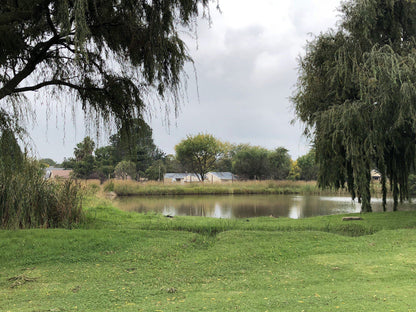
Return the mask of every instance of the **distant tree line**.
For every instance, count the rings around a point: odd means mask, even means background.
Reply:
[[[175,146],[175,155],[167,155],[155,145],[152,136],[152,129],[142,120],[135,120],[133,134],[128,135],[123,129],[110,137],[110,145],[96,148],[93,140],[88,136],[74,148],[74,156],[65,160],[60,166],[72,169],[75,177],[85,179],[99,179],[103,181],[110,178],[160,180],[166,172],[176,173],[185,172],[194,173],[202,180],[208,171],[230,172],[245,180],[316,180],[318,168],[315,162],[315,153],[313,149],[296,160],[292,160],[286,148],[281,147],[271,150],[258,146],[253,146],[249,144],[232,144],[221,141],[209,134],[199,134],[187,137]],[[42,161],[48,165],[54,165],[53,159],[46,159]]]
[[[207,134],[199,134],[194,136],[189,136],[176,145],[176,159],[188,172],[192,172],[203,178],[204,174],[210,171],[231,172],[242,179],[253,180],[283,180],[287,179],[296,180],[316,180],[318,169],[315,163],[315,154],[312,149],[308,154],[300,157],[295,161],[292,160],[286,148],[281,147],[271,150],[258,146],[253,146],[249,144],[231,144],[227,142],[222,142],[211,135]]]
[[[85,137],[74,149],[74,156],[64,160],[59,166],[69,169],[73,169],[74,177],[85,179],[99,179],[102,181],[112,178],[120,178],[124,179],[127,177],[138,180],[142,178],[157,180],[162,177],[166,171],[166,168],[170,169],[171,156],[170,158],[155,145],[152,136],[152,130],[148,124],[140,119],[136,119],[132,127],[133,131],[122,128],[115,134],[110,137],[110,144],[96,149],[95,142],[89,137]]]

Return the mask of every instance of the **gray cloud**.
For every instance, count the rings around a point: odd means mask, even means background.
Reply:
[[[234,143],[248,143],[272,149],[281,146],[287,147],[294,159],[308,151],[308,141],[302,137],[302,124],[293,125],[289,122],[295,117],[289,99],[293,91],[297,75],[297,57],[302,53],[307,39],[311,39],[310,33],[317,34],[334,26],[337,14],[336,10],[341,0],[299,0],[287,2],[260,0],[255,4],[257,12],[251,12],[248,4],[253,2],[228,0],[222,7],[223,14],[213,11],[213,24],[211,28],[206,20],[199,21],[197,41],[189,36],[184,38],[194,59],[197,72],[199,93],[198,97],[192,66],[186,67],[189,77],[187,94],[188,98],[181,106],[181,112],[176,120],[171,116],[172,126],[168,128],[164,122],[166,115],[155,106],[153,117],[149,122],[153,126],[155,143],[168,153],[173,153],[175,145],[187,135],[202,132],[210,133],[222,140]],[[85,133],[82,121],[77,120],[76,140],[73,129],[67,123],[65,144],[62,144],[63,133],[60,125],[58,130],[50,127],[47,135],[49,143],[45,144],[45,127],[42,121],[33,131],[40,156],[62,160],[64,156],[71,156],[76,143],[82,140]],[[251,21],[250,14],[256,17]],[[107,143],[102,140],[101,145]]]

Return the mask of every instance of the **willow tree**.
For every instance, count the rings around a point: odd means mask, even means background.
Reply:
[[[316,150],[316,157],[320,170],[318,179],[320,186],[340,188],[346,185],[354,198],[358,197],[362,202],[362,211],[367,212],[371,211],[370,176],[371,169],[376,169],[382,174],[383,206],[385,210],[388,179],[394,198],[394,211],[399,201],[408,197],[408,176],[415,163],[416,123],[416,2],[408,0],[355,0],[344,2],[340,10],[342,15],[338,28],[316,36],[314,40],[308,43],[305,56],[300,61],[297,89],[292,99],[298,118],[306,124],[306,132],[310,137]]]
[[[209,0],[144,0],[140,1],[120,0],[115,1],[101,0],[5,0],[0,2],[0,117],[18,121],[27,117],[28,105],[24,95],[28,92],[44,89],[59,96],[64,91],[74,94],[81,103],[85,112],[93,116],[115,121],[117,125],[128,125],[134,117],[141,118],[146,106],[146,100],[150,94],[155,94],[164,101],[170,100],[176,106],[179,101],[184,64],[191,60],[184,43],[178,34],[187,29],[192,31],[198,14],[207,12]]]

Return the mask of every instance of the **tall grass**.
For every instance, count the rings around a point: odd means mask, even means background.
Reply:
[[[0,224],[1,228],[21,228],[44,227],[70,227],[82,218],[82,200],[80,186],[75,182],[70,180],[58,182],[45,180],[43,177],[43,172],[36,161],[25,159],[18,170],[0,170]]]
[[[324,191],[320,190],[314,181],[243,181],[231,183],[194,183],[180,184],[157,182],[148,182],[142,183],[131,181],[110,180],[103,185],[106,192],[114,192],[119,196],[146,195],[211,195],[244,194],[321,194],[330,192],[332,191]]]

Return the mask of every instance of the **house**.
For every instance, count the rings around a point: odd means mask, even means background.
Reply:
[[[182,183],[184,182],[187,175],[186,173],[166,173],[164,176],[164,182],[167,183],[172,183],[177,182]]]
[[[200,180],[198,177],[198,175],[191,173],[166,173],[164,176],[164,182],[167,183],[175,183],[179,182],[180,183],[184,183],[199,182]]]
[[[193,182],[200,182],[202,179],[199,177],[201,176],[196,174],[190,173],[189,172],[185,178],[184,182],[192,183]]]
[[[199,182],[201,181],[200,176],[192,173],[166,173],[164,176],[164,183],[186,183]],[[205,182],[218,183],[231,182],[237,178],[230,172],[208,172],[205,177]]]
[[[234,175],[230,172],[208,172],[206,176],[206,180],[209,182],[214,183],[221,183],[232,182],[236,180],[237,180],[236,176]]]
[[[371,180],[376,181],[381,181],[381,174],[376,170],[371,170]]]
[[[69,179],[73,170],[71,169],[57,168],[53,167],[49,167],[45,169],[45,173],[44,177],[45,179],[56,178],[62,178]]]

